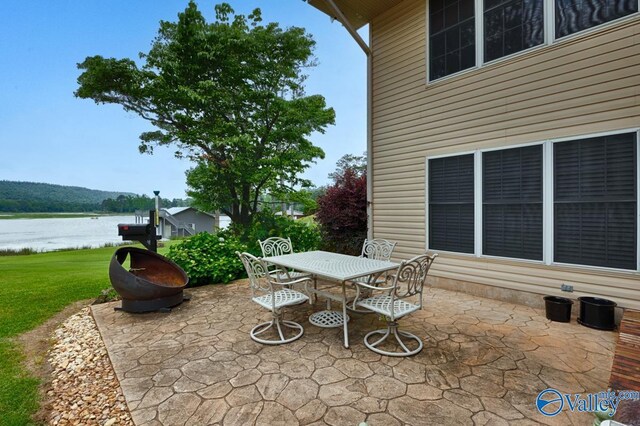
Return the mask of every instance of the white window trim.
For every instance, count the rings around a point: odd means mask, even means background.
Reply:
[[[543,18],[544,20],[544,41],[539,45],[535,46],[489,61],[484,61],[484,16],[483,12],[484,8],[484,0],[474,0],[475,35],[476,47],[476,61],[475,66],[432,80],[429,77],[430,70],[429,33],[429,0],[425,0],[426,4],[425,21],[426,45],[426,82],[428,86],[480,69],[486,66],[495,64],[521,56],[555,44],[563,43],[592,32],[603,30],[612,26],[640,16],[640,0],[637,0],[638,4],[638,12],[579,31],[560,38],[556,38],[555,31],[555,0],[543,0],[544,6]]]
[[[542,141],[488,148],[430,156],[425,157],[425,250],[430,251],[436,251],[440,253],[484,259],[506,260],[526,264],[543,264],[548,266],[571,267],[588,270],[619,272],[629,274],[636,274],[640,272],[640,128],[629,128],[619,130],[595,133],[559,138],[548,139]],[[624,133],[636,133],[636,210],[637,215],[636,228],[636,250],[637,264],[635,270],[588,265],[555,262],[553,254],[554,240],[553,224],[554,216],[553,181],[553,144],[589,138],[615,135]],[[542,144],[543,152],[543,252],[543,261],[510,257],[487,255],[482,253],[483,242],[482,237],[482,153],[524,147]],[[464,253],[429,248],[429,160],[434,159],[459,156],[474,154],[474,253]]]
[[[483,219],[482,186],[483,182],[482,177],[482,152],[478,150],[474,154],[474,252],[476,257],[482,257],[483,241]]]

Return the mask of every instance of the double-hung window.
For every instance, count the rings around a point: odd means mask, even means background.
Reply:
[[[477,67],[496,60],[573,34],[638,12],[639,0],[428,0],[429,46],[428,72],[429,82],[469,69]],[[554,13],[545,13],[545,9],[550,9]],[[545,39],[545,34],[549,34],[552,39]]]
[[[563,141],[548,141],[530,145],[429,159],[427,164],[428,210],[427,249],[543,262],[547,264],[570,264],[640,271],[638,239],[638,169],[640,161],[638,131],[620,133]]]

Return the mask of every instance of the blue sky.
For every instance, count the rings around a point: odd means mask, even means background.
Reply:
[[[184,172],[191,166],[188,161],[175,159],[170,148],[158,148],[153,156],[138,154],[138,135],[152,127],[146,121],[116,105],[97,105],[90,100],[74,98],[79,72],[75,65],[91,55],[120,58],[137,58],[138,52],[147,52],[157,31],[159,20],[175,21],[178,13],[186,8],[187,0],[113,0],[106,1],[90,0],[7,0],[0,2],[0,51],[2,62],[0,69],[0,180],[32,181],[147,194],[157,189],[167,198],[184,198],[186,189]],[[344,28],[301,0],[228,0],[237,13],[247,14],[256,7],[262,8],[264,22],[277,21],[284,27],[299,26],[306,28],[317,42],[316,51],[318,66],[310,70],[306,88],[308,94],[321,94],[336,111],[336,125],[330,127],[324,135],[315,134],[310,138],[325,151],[327,157],[311,167],[304,175],[318,185],[327,184],[327,174],[334,170],[336,161],[345,153],[360,154],[366,149],[366,56]],[[220,1],[198,0],[199,8],[209,20],[213,19],[213,7]]]

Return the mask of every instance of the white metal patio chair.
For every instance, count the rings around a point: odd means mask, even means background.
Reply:
[[[290,238],[274,237],[270,237],[264,240],[258,240],[262,253],[263,257],[275,256],[279,256],[293,253],[293,247]],[[292,284],[292,281],[301,279],[302,278],[312,278],[314,283],[314,288],[318,287],[315,278],[312,274],[291,270],[283,270],[269,266],[271,276],[286,284]],[[311,299],[308,300],[311,304]]]
[[[364,257],[377,260],[390,261],[394,249],[397,244],[396,242],[392,242],[385,239],[373,239],[371,240],[365,239],[360,257]],[[357,302],[370,295],[370,291],[367,287],[362,287],[358,284],[364,284],[377,286],[386,282],[386,276],[364,276],[355,279],[353,282],[356,286],[356,295],[351,303],[350,310],[361,313],[365,313],[369,312],[356,309]]]
[[[438,254],[431,255],[424,254],[402,262],[397,272],[390,277],[392,283],[387,286],[377,286],[366,284],[359,284],[374,291],[380,291],[384,292],[357,302],[358,306],[385,316],[387,321],[387,328],[370,332],[364,337],[364,343],[371,350],[382,355],[393,356],[406,356],[415,355],[423,349],[423,343],[420,338],[408,332],[399,330],[397,320],[413,312],[422,309],[423,301],[422,302],[423,288],[427,279],[428,271]],[[388,340],[393,335],[402,350],[394,352],[383,350],[379,346]],[[409,348],[402,339],[403,337],[417,342],[417,347],[413,349]],[[370,338],[375,335],[382,335],[382,336],[370,344]]]
[[[308,277],[283,283],[271,276],[266,264],[263,260],[248,253],[235,252],[241,259],[248,275],[253,302],[272,312],[272,320],[257,325],[250,332],[251,337],[254,341],[264,344],[274,345],[292,342],[301,337],[304,332],[303,326],[295,322],[284,320],[281,315],[284,307],[303,303],[308,300],[308,296],[300,292],[286,287],[289,284],[305,283],[305,287],[311,281]],[[270,329],[275,329],[279,338],[273,339],[258,337]],[[291,337],[286,337],[283,328],[292,330],[295,334]]]

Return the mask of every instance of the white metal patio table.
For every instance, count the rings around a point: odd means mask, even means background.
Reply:
[[[367,258],[322,251],[310,251],[279,256],[265,257],[266,262],[279,266],[313,274],[316,277],[323,278],[328,280],[340,282],[342,287],[342,296],[318,289],[311,289],[314,293],[325,297],[329,300],[334,300],[342,303],[342,317],[336,315],[341,321],[336,326],[343,325],[344,347],[349,348],[347,312],[347,307],[346,287],[347,283],[356,278],[364,276],[374,277],[385,272],[398,268],[399,264],[393,262],[376,260]]]

